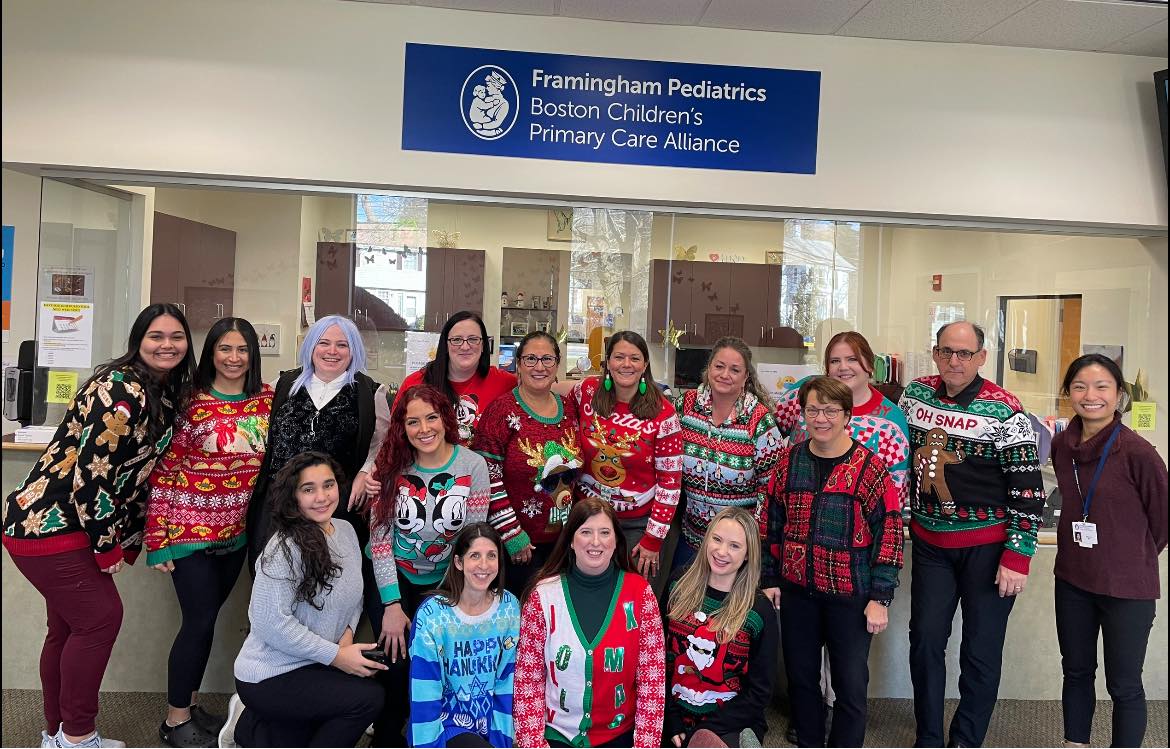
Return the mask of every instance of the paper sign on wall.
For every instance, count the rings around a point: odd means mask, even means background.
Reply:
[[[51,403],[66,404],[70,402],[77,389],[78,379],[78,373],[70,371],[54,371],[48,371],[46,402]]]
[[[41,305],[37,331],[39,366],[87,369],[92,366],[93,304],[43,301]]]
[[[1131,428],[1135,431],[1154,431],[1156,427],[1156,402],[1133,402],[1132,409]]]
[[[405,360],[405,370],[408,375],[421,369],[435,357],[439,342],[440,334],[435,332],[406,331]]]
[[[778,399],[783,393],[801,379],[818,373],[815,367],[803,365],[795,365],[760,363],[756,365],[761,384],[765,387],[774,399]]]

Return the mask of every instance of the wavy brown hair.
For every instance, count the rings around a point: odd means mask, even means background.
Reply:
[[[652,420],[658,416],[665,400],[652,376],[648,347],[644,338],[637,332],[626,330],[616,332],[607,339],[605,350],[605,361],[603,365],[602,384],[608,375],[608,362],[617,343],[625,342],[637,347],[646,365],[641,380],[647,384],[646,393],[635,392],[629,403],[631,414],[643,420]],[[617,401],[616,387],[607,391],[603,386],[599,386],[595,392],[592,401],[593,410],[601,417],[608,418],[613,414]]]
[[[564,526],[546,562],[537,574],[533,576],[523,594],[522,600],[526,602],[530,594],[541,581],[567,573],[575,562],[571,544],[576,531],[589,519],[598,514],[604,514],[610,519],[614,532],[616,544],[612,559],[619,569],[628,572],[632,570],[629,558],[625,536],[621,529],[615,512],[610,502],[597,498],[581,499],[574,503]]]
[[[326,535],[318,525],[304,516],[300,509],[297,494],[302,470],[324,464],[331,469],[339,487],[344,480],[344,474],[338,462],[330,456],[319,452],[302,452],[291,459],[275,476],[270,491],[273,533],[278,539],[277,546],[291,569],[293,565],[291,546],[298,548],[301,562],[298,577],[289,581],[295,583],[294,604],[302,600],[320,611],[324,605],[322,598],[332,591],[332,581],[341,574],[341,567],[333,558],[329,550]],[[264,554],[260,563],[264,566],[270,554]]]

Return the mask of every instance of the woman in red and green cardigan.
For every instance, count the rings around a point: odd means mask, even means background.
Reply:
[[[649,583],[630,569],[625,540],[611,504],[595,498],[577,501],[548,560],[523,598],[514,687],[515,746],[520,747],[577,746],[608,747],[659,747],[664,715],[665,674],[663,629],[657,602]]]
[[[176,420],[172,442],[152,474],[145,538],[148,565],[171,574],[182,612],[182,622],[169,655],[167,717],[158,729],[161,742],[169,746],[206,745],[214,740],[219,721],[193,704],[210,655],[217,614],[234,586],[246,556],[245,520],[252,490],[264,456],[273,390],[262,381],[258,337],[248,320],[230,317],[217,321],[208,332],[200,358],[192,396]]]

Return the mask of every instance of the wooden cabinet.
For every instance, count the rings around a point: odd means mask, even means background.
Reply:
[[[206,331],[220,318],[230,316],[233,312],[236,235],[233,231],[163,213],[156,212],[154,218],[154,233],[152,251],[151,301],[176,303],[184,310],[188,323],[193,331]]]
[[[650,297],[652,330],[665,329],[668,321],[673,321],[676,328],[685,331],[679,340],[682,345],[710,345],[723,336],[738,336],[751,346],[775,346],[780,344],[775,334],[779,326],[779,310],[781,265],[654,260],[652,264]]]
[[[439,332],[450,315],[463,310],[471,311],[482,316],[484,302],[485,254],[482,250],[431,247],[426,249],[426,297],[424,330]]]
[[[354,243],[338,242],[318,242],[316,261],[316,288],[314,300],[314,311],[317,318],[333,314],[348,316],[352,315],[355,262],[355,247]]]

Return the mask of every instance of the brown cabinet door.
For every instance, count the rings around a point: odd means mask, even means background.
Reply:
[[[351,315],[351,304],[354,275],[354,254],[355,248],[352,243],[336,242],[317,242],[316,290],[314,310],[317,318],[332,314],[337,314],[347,316]]]
[[[474,312],[482,317],[484,302],[485,254],[482,250],[466,249],[447,249],[447,264],[448,297],[444,305],[447,315],[464,310]]]
[[[154,225],[151,256],[151,275],[150,298],[151,303],[182,303],[179,288],[179,219],[170,215],[157,212],[154,215]]]
[[[733,264],[695,261],[686,263],[689,267],[690,293],[689,326],[693,333],[683,337],[687,343],[709,345],[725,335],[743,335],[743,320],[731,312],[731,268]]]
[[[448,258],[451,251],[447,248],[427,247],[426,252],[426,267],[425,314],[423,330],[433,332],[439,332],[445,323],[447,311]]]
[[[778,266],[735,263],[731,265],[731,276],[729,312],[734,317],[742,320],[742,337],[749,346],[768,346],[769,330],[768,302],[769,270]]]
[[[231,316],[233,310],[236,233],[229,230],[197,222],[185,222],[193,226],[183,228],[180,263],[184,301],[187,305],[189,322],[194,330],[206,330],[221,318]],[[188,249],[193,242],[197,250]]]

